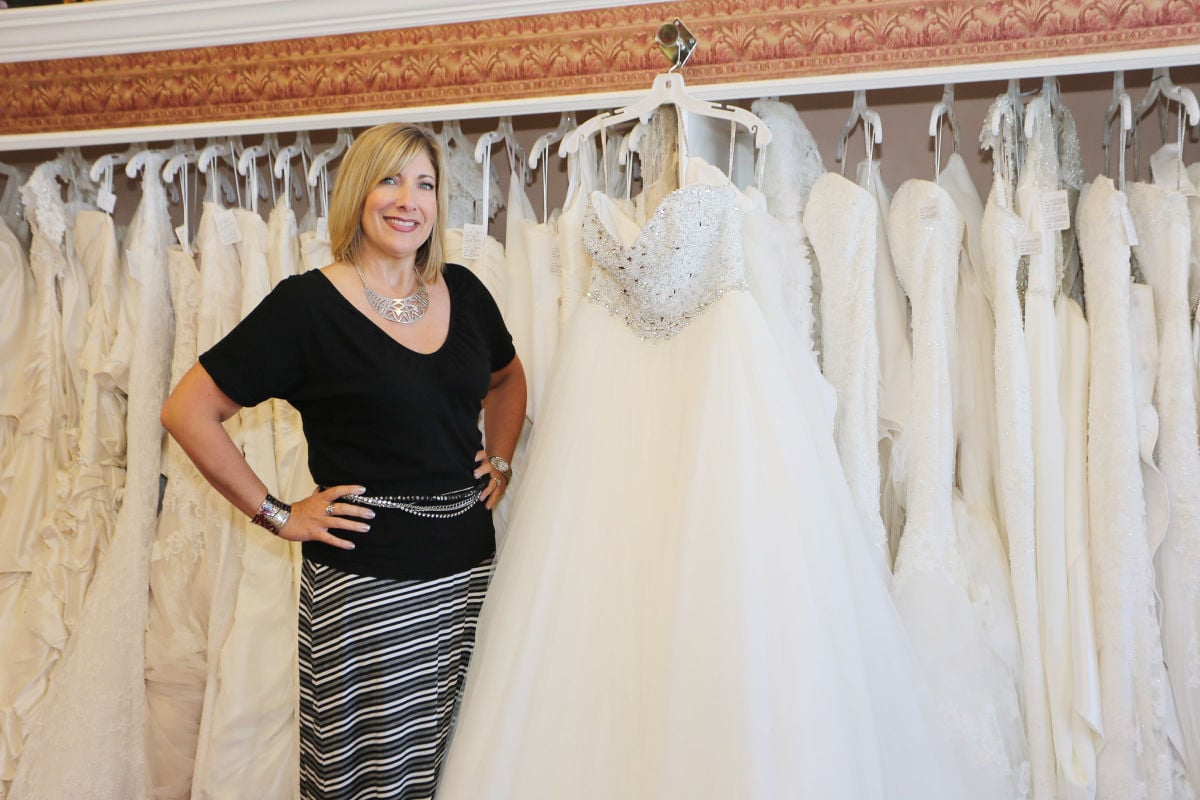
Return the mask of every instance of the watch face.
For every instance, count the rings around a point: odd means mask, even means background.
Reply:
[[[502,457],[497,456],[493,456],[489,458],[489,460],[495,468],[502,472],[506,472],[510,470],[510,465],[508,461]]]

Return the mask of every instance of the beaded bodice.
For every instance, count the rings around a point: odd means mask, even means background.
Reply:
[[[672,337],[727,291],[746,289],[741,219],[735,187],[693,184],[669,193],[643,228],[627,243],[601,218],[602,211],[611,221],[616,212],[610,200],[600,192],[592,193],[583,222],[583,240],[597,267],[593,271],[587,298],[621,318],[642,337],[663,339]]]

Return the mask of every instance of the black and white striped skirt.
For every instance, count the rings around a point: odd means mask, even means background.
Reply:
[[[397,800],[427,800],[432,797],[474,644],[476,625],[492,568],[490,559],[474,568],[442,578],[427,580],[392,580],[350,574],[306,559],[303,563],[299,614],[300,744],[301,796],[307,800],[390,798]]]

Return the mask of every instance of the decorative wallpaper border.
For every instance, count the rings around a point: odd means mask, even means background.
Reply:
[[[249,44],[0,65],[0,134],[40,133],[278,117],[634,90],[648,85],[666,64],[651,40],[659,24],[679,16],[701,41],[686,70],[689,84],[740,82],[1031,59],[1200,44],[1200,5],[1192,0],[705,0],[662,3]]]

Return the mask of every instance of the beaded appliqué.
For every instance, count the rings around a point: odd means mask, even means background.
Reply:
[[[632,330],[647,338],[666,339],[674,336],[728,291],[746,291],[741,219],[733,186],[718,187],[698,183],[669,193],[631,244],[626,246],[605,226],[596,209],[596,201],[606,202],[603,195],[591,195],[583,221],[583,240],[597,267],[593,271],[587,298],[623,319]]]

